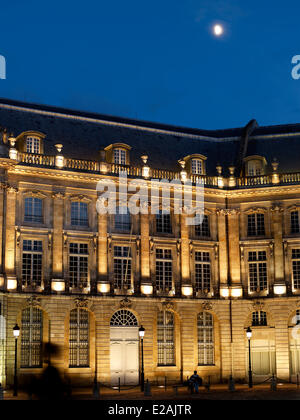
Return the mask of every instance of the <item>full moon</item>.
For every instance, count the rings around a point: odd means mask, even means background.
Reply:
[[[213,31],[216,37],[217,36],[221,36],[223,34],[224,30],[223,26],[219,24],[216,24],[215,26],[214,24]]]

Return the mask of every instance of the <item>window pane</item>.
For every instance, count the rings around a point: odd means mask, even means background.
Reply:
[[[78,308],[70,311],[69,342],[69,363],[70,367],[85,367],[89,366],[89,315],[88,311],[83,309]]]
[[[78,226],[88,226],[88,207],[87,203],[79,202],[72,202],[71,205],[71,225]]]
[[[42,347],[42,312],[39,308],[29,307],[22,311],[21,343],[21,367],[40,367],[42,364],[42,357],[41,353]]]
[[[24,201],[24,221],[31,222],[42,222],[42,200],[38,198],[31,197],[27,197]]]

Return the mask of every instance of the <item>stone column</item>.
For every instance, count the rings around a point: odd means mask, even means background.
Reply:
[[[219,253],[219,268],[220,284],[223,285],[227,286],[227,278],[228,270],[227,255],[228,249],[227,251],[226,232],[226,225],[225,214],[226,214],[225,210],[222,209],[217,211],[218,219],[218,231]]]
[[[141,224],[141,245],[140,243],[141,249],[141,278],[142,282],[146,283],[150,283],[151,282],[150,277],[150,254],[149,231],[149,214],[142,214],[142,212],[140,216]]]
[[[107,214],[98,214],[98,266],[97,270],[98,274],[98,281],[103,282],[108,282],[108,275],[107,252]]]
[[[229,250],[230,272],[231,280],[233,284],[241,285],[240,272],[241,268],[240,267],[240,257],[239,234],[239,210],[235,209],[231,209],[228,213],[228,224],[229,246]]]
[[[6,220],[5,243],[5,272],[7,280],[7,288],[12,289],[17,289],[16,272],[15,253],[16,243],[15,222],[16,214],[16,201],[18,189],[12,186],[8,186],[6,189]]]
[[[53,205],[53,256],[52,254],[53,262],[52,276],[54,281],[63,281],[64,277],[63,272],[63,234],[64,212],[64,197],[65,199],[64,193],[58,192],[52,195],[54,200]]]
[[[3,231],[3,224],[1,221],[0,226],[0,288],[4,286],[4,283],[3,268],[4,270],[2,257],[3,241],[4,237],[3,236],[4,232]],[[3,221],[4,213],[4,185],[2,184],[0,184],[0,220]]]
[[[279,205],[275,205],[271,208],[272,220],[272,227],[274,242],[274,267],[275,283],[284,284],[284,257],[283,242],[282,238],[283,234],[283,228],[282,215],[283,211],[282,207],[278,206]]]
[[[187,218],[186,214],[182,213],[184,214],[181,214],[181,225],[180,223],[181,231],[181,272],[182,284],[189,284],[191,283],[190,272],[190,262],[189,231],[189,227],[186,222]]]

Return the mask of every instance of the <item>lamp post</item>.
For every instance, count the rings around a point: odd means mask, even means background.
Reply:
[[[144,392],[144,362],[143,345],[143,340],[145,332],[145,328],[141,325],[141,326],[139,329],[139,336],[141,340],[141,384],[140,382],[141,387],[141,391]]]
[[[252,335],[252,331],[250,327],[248,327],[246,333],[247,338],[248,340],[249,358],[249,388],[252,388],[253,386],[252,372],[251,361],[251,345],[250,343]]]
[[[13,329],[13,333],[15,340],[15,357],[14,376],[14,385],[13,396],[17,396],[18,394],[18,388],[17,369],[17,343],[20,332],[20,327],[16,324]]]

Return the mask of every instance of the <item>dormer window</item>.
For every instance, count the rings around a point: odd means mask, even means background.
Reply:
[[[191,159],[191,170],[192,174],[198,175],[202,175],[203,173],[203,161],[201,159],[197,159],[193,158],[195,159]]]
[[[39,154],[41,153],[40,140],[41,142],[40,138],[31,136],[28,136],[26,139],[26,152],[29,153],[34,153]]]
[[[114,148],[114,155],[113,153],[114,162],[115,164],[126,165],[126,150],[120,148],[116,148],[115,150]]]
[[[245,159],[245,170],[246,176],[257,176],[264,175],[266,166],[267,163],[265,158],[261,156],[250,156],[246,158]]]
[[[205,162],[207,158],[204,156],[200,154],[192,154],[194,155],[189,155],[185,157],[179,161],[179,162],[182,167],[182,162],[185,162],[185,169],[189,175],[205,175],[206,173],[206,167]]]
[[[109,163],[119,165],[129,165],[130,163],[130,153],[131,147],[128,145],[124,143],[116,143],[108,146],[104,149],[106,154],[106,161]]]

